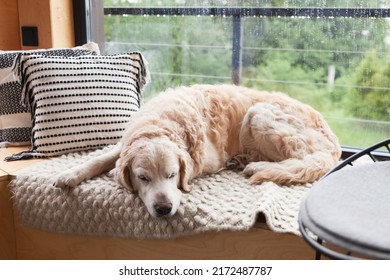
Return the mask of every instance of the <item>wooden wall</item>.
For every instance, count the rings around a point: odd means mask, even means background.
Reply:
[[[5,50],[20,49],[20,38],[19,28],[18,5],[18,0],[0,0],[0,50]]]
[[[36,49],[43,48],[53,48],[70,47],[74,46],[73,15],[73,11],[72,0],[0,0],[0,50]],[[38,30],[39,46],[35,47],[22,46],[21,33],[20,31],[22,26],[37,26]]]

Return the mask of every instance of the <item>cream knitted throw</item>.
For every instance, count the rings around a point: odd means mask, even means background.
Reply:
[[[202,178],[195,179],[193,183],[193,190],[189,193],[184,193],[178,212],[171,218],[152,218],[148,213],[142,202],[137,196],[118,186],[108,174],[84,182],[79,186],[73,189],[62,189],[53,187],[53,176],[66,169],[79,164],[106,151],[112,147],[108,147],[99,151],[74,153],[34,165],[26,170],[13,181],[12,188],[15,206],[25,225],[39,229],[72,234],[101,235],[146,238],[171,238],[209,231],[231,230],[235,231],[248,230],[255,224],[258,212],[264,213],[268,225],[271,230],[279,232],[287,232],[299,235],[297,219],[301,199],[309,189],[311,185],[287,187],[281,187],[269,182],[258,185],[250,185],[245,177],[239,172],[227,170]]]

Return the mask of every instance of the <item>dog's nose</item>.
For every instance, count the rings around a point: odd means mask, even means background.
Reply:
[[[155,211],[158,217],[166,216],[167,215],[171,212],[172,208],[172,203],[168,202],[159,202],[161,203],[156,203],[154,206]]]

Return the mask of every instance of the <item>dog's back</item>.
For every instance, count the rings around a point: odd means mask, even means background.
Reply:
[[[195,174],[224,167],[225,162],[237,156],[245,155],[248,162],[253,162],[243,171],[248,175],[253,177],[253,182],[260,182],[266,180],[276,181],[287,184],[311,182],[319,178],[337,163],[341,153],[337,138],[333,133],[320,113],[311,107],[296,100],[282,93],[261,91],[233,85],[193,85],[195,86],[169,89],[148,103],[134,120],[135,123],[140,122],[144,128],[147,120],[153,119],[160,125],[168,125],[172,132],[185,140],[187,149],[196,162],[195,166],[202,165]],[[218,163],[213,169],[204,168],[204,161],[212,161]],[[274,170],[286,170],[284,176]]]

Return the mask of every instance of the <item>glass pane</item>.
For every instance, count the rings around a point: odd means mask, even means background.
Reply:
[[[169,87],[199,83],[231,83],[231,20],[226,18],[184,16],[107,16],[105,20],[106,53],[111,54],[136,50],[142,51],[148,61],[152,76],[152,82],[145,93],[146,99]]]
[[[323,114],[340,140],[341,144],[346,146],[365,147],[390,137],[390,59],[389,50],[390,38],[388,18],[362,16],[358,18],[327,15],[319,17],[297,16],[246,16],[252,8],[329,8],[334,10],[338,8],[383,8],[390,7],[390,1],[336,0],[329,1],[323,0],[288,1],[284,0],[238,0],[234,1],[214,0],[195,1],[177,0],[164,1],[116,0],[104,0],[105,7],[217,7],[228,9],[232,7],[245,7],[242,18],[242,85],[272,91],[281,91],[311,105]],[[227,16],[198,15],[190,16],[175,15],[172,11],[167,14],[115,15],[107,14],[104,18],[105,47],[108,54],[138,50],[143,52],[149,62],[152,75],[152,82],[145,93],[146,99],[169,87],[199,83],[232,83],[232,55],[234,38],[233,33],[233,17]]]
[[[294,97],[313,106],[323,114],[340,140],[343,145],[364,147],[386,138],[390,137],[389,117],[390,105],[389,85],[390,65],[388,38],[389,23],[386,19],[326,18],[315,19],[307,18],[245,18],[244,67],[243,85],[252,87],[285,92]]]

